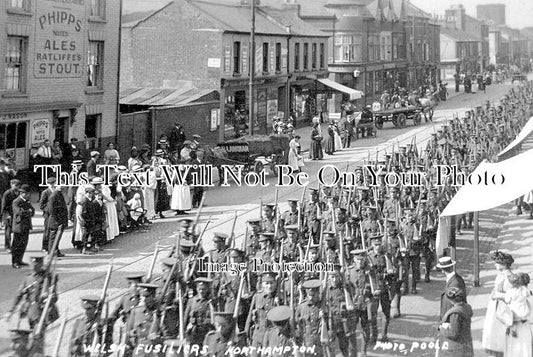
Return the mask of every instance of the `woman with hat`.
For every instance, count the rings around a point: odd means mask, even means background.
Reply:
[[[331,155],[335,152],[335,148],[334,127],[334,123],[335,122],[331,121],[330,122],[327,129],[327,135],[324,141],[324,150],[326,154]]]
[[[439,357],[473,357],[473,347],[471,331],[471,320],[473,313],[471,306],[465,302],[466,295],[465,291],[456,287],[450,287],[445,292],[446,296],[453,305],[444,315],[439,326],[440,335],[442,339],[442,346],[447,342],[448,348],[439,350]]]
[[[175,180],[172,185],[172,190],[170,206],[171,209],[176,211],[176,215],[180,215],[186,213],[183,211],[187,211],[191,210],[192,205],[191,200],[191,195],[190,188],[187,182],[188,178],[185,174],[185,165],[178,165],[176,169],[182,173],[183,182],[178,182],[178,175],[175,176]],[[184,148],[182,151],[186,149]]]
[[[503,357],[529,357],[533,356],[533,332],[530,324],[531,312],[532,307],[530,303],[531,299],[531,292],[527,289],[530,279],[529,275],[524,273],[512,274],[508,277],[509,282],[512,286],[506,293],[493,293],[492,298],[502,300],[508,307],[512,313],[512,320],[508,321],[504,336],[498,337],[504,341]]]
[[[114,144],[110,141],[107,145],[108,149],[104,152],[104,161],[105,165],[111,165],[118,164],[120,160],[120,156],[118,152],[114,147]]]
[[[155,213],[159,214],[160,218],[165,218],[163,212],[169,209],[169,195],[161,166],[170,164],[164,157],[165,153],[162,149],[157,149],[154,156],[152,161],[152,165],[155,169],[156,178],[157,184],[157,188],[155,196]]]
[[[299,172],[300,170],[300,160],[303,167],[303,158],[299,155],[300,149],[300,144],[299,142],[300,136],[297,135],[293,137],[289,143],[288,164],[295,172]]]
[[[320,125],[318,123],[314,123],[316,124],[313,124],[313,129],[311,133],[311,137],[310,158],[313,160],[322,160],[323,158],[322,145],[322,138],[321,134],[319,130]]]
[[[502,356],[504,349],[504,341],[503,337],[505,333],[505,326],[496,317],[496,312],[498,309],[498,305],[504,303],[495,299],[491,299],[488,304],[484,322],[482,340],[482,344],[488,354],[494,356]],[[512,275],[511,266],[514,261],[513,257],[509,254],[499,251],[495,251],[491,253],[491,257],[494,261],[497,274],[494,282],[493,295],[506,293],[512,286],[509,281],[508,278]]]

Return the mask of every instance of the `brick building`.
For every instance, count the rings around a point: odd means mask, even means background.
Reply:
[[[0,2],[0,23],[4,27],[0,39],[0,54],[3,59],[0,63],[0,154],[14,159],[18,168],[27,167],[30,163],[32,148],[36,148],[46,139],[66,142],[75,137],[90,149],[115,138],[117,113],[119,43],[120,31],[120,1],[110,0],[79,0],[59,3],[47,0],[7,0]]]
[[[327,35],[311,27],[288,12],[259,5],[256,10],[255,49],[250,49],[251,10],[249,2],[245,1],[227,4],[216,1],[182,0],[151,2],[148,9],[146,3],[138,0],[125,0],[124,5],[123,30],[121,60],[121,87],[134,87],[177,88],[190,84],[197,89],[217,89],[220,93],[220,112],[211,130],[219,132],[219,141],[232,134],[233,120],[236,111],[248,112],[250,57],[255,55],[254,90],[256,119],[254,133],[269,133],[273,116],[282,114],[287,115],[291,110],[298,119],[308,119],[319,111],[317,95],[325,87],[316,80],[327,77]]]

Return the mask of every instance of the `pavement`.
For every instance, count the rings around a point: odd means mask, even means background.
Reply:
[[[144,272],[148,270],[155,244],[168,245],[175,243],[176,222],[178,218],[167,214],[168,218],[156,221],[148,233],[136,233],[120,236],[104,247],[105,251],[93,256],[82,256],[70,246],[70,230],[67,230],[60,244],[60,249],[68,255],[56,262],[56,271],[59,276],[58,292],[59,296],[58,305],[61,314],[68,315],[66,337],[69,333],[74,319],[82,313],[79,297],[88,294],[100,294],[105,274],[112,256],[114,269],[108,292],[111,307],[120,296],[126,284],[124,276],[130,273]],[[418,145],[425,145],[425,141],[435,129],[435,124],[444,122],[455,113],[460,113],[489,99],[498,99],[512,87],[508,84],[487,87],[487,93],[471,94],[459,93],[446,102],[441,102],[435,113],[434,122],[414,127],[410,124],[403,128],[394,128],[392,123],[385,123],[384,129],[378,131],[378,137],[354,141],[351,149],[343,150],[319,162],[311,161],[306,162],[305,170],[310,176],[311,186],[316,185],[315,173],[325,164],[336,166],[342,170],[361,163],[371,154],[390,152],[393,145],[411,143],[414,135]],[[274,202],[277,193],[282,211],[286,208],[287,198],[300,198],[303,188],[287,187],[274,187],[274,178],[270,176],[266,179],[269,186],[220,188],[210,187],[200,222],[202,229],[209,220],[208,235],[215,231],[230,231],[234,215],[238,214],[238,223],[235,227],[237,243],[241,245],[247,219],[257,217],[259,213],[259,202]],[[434,340],[436,334],[435,327],[438,311],[439,297],[444,285],[444,278],[434,273],[432,283],[419,283],[420,295],[405,297],[402,303],[404,317],[392,321],[390,335],[393,341],[406,344],[413,342]],[[10,265],[10,256],[3,251],[0,255],[0,273],[2,285],[5,289],[0,290],[0,314],[5,313],[10,306],[17,286],[28,271],[27,269],[13,270]],[[498,229],[491,228],[497,221],[489,212],[480,214],[481,228],[486,235],[487,249],[495,244]],[[2,320],[0,324],[0,356],[7,352],[8,340],[8,329],[18,322]],[[458,269],[470,262],[471,258],[461,257],[469,240],[467,232],[458,239]],[[46,341],[48,355],[52,350],[59,331],[59,321],[48,327]],[[26,257],[39,250],[42,233],[32,232]],[[304,138],[310,138],[310,128],[300,128],[296,132],[302,136],[302,148],[309,147]],[[404,352],[377,350],[369,355],[404,355]],[[477,301],[475,295],[485,292],[471,289],[469,302]],[[58,356],[67,355],[65,337]],[[424,356],[426,352],[412,350],[409,354],[415,356]],[[488,271],[488,276],[482,279],[483,286],[493,279]],[[479,306],[486,306],[487,297],[480,296]],[[42,224],[42,216],[34,218],[36,227]],[[479,317],[482,310],[476,310],[475,318]],[[160,273],[160,267],[156,267],[154,274]],[[205,244],[203,249],[210,249],[209,244]],[[190,216],[194,217],[196,211],[191,211]],[[501,222],[505,221],[505,212],[502,217]],[[463,271],[468,272],[467,264]]]

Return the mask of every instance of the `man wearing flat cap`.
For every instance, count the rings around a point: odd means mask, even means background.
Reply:
[[[12,243],[12,236],[13,214],[13,201],[19,196],[20,182],[18,179],[12,179],[10,182],[10,188],[2,194],[2,198],[1,211],[2,221],[5,227],[5,248],[7,252],[11,251]]]
[[[68,226],[68,208],[61,189],[61,186],[57,185],[53,189],[53,191],[48,200],[47,208],[48,214],[48,221],[47,225],[48,235],[47,239],[48,243],[47,251],[51,254],[55,254],[59,257],[63,257],[64,255],[59,249],[59,244],[64,231]],[[58,242],[54,252],[51,252],[57,235]]]
[[[85,187],[85,198],[81,204],[81,214],[80,225],[82,233],[82,247],[81,254],[92,254],[98,252],[96,248],[97,241],[96,240],[98,229],[97,225],[98,217],[97,207],[94,203],[95,189],[91,187]]]
[[[19,197],[14,200],[12,205],[13,207],[13,221],[12,230],[14,234],[12,245],[12,267],[19,270],[21,266],[29,265],[22,260],[27,247],[30,231],[32,228],[32,222],[31,220],[35,213],[35,210],[30,201],[30,185],[25,184],[20,187],[19,193]]]
[[[47,188],[42,191],[39,201],[39,207],[43,213],[44,222],[44,226],[41,249],[45,252],[48,252],[49,248],[48,223],[49,217],[48,202],[50,197],[54,191],[56,184],[56,177],[49,177],[47,180]]]
[[[195,344],[200,345],[200,350],[206,334],[212,329],[211,317],[211,313],[214,312],[214,307],[211,298],[211,289],[212,279],[200,277],[195,279],[196,287],[196,295],[188,301],[184,316],[184,321],[186,328],[187,341],[191,344]]]

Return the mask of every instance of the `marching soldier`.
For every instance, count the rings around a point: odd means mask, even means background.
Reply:
[[[262,347],[263,339],[267,329],[267,323],[266,314],[274,307],[282,304],[278,296],[277,289],[277,282],[274,274],[269,272],[263,273],[261,278],[262,290],[258,292],[253,296],[248,317],[246,322],[245,331],[251,336],[251,347]]]
[[[31,355],[31,351],[30,336],[33,330],[27,329],[11,329],[10,332],[11,345],[10,347],[12,351],[9,357],[28,357]]]
[[[285,211],[281,217],[280,220],[280,224],[283,228],[283,226],[292,225],[297,225],[298,223],[298,200],[296,199],[290,199],[288,200],[289,204],[289,210]]]
[[[261,224],[261,228],[263,232],[268,232],[273,233],[275,232],[276,216],[277,212],[274,211],[277,209],[276,205],[272,204],[265,204],[264,207],[264,213],[263,211],[264,216],[262,219]]]
[[[126,323],[132,310],[138,303],[140,299],[138,284],[143,282],[142,281],[144,274],[134,274],[126,276],[129,285],[128,289],[120,298],[115,308],[110,315],[109,322],[112,326],[120,318],[120,324],[115,341],[118,341],[117,344],[121,344],[125,342],[124,340],[126,331],[125,332]]]
[[[370,310],[371,312],[371,342],[377,341],[378,336],[377,316],[379,305],[385,318],[383,321],[381,341],[388,341],[388,330],[390,319],[390,311],[391,305],[389,293],[387,285],[388,281],[387,280],[390,274],[393,274],[392,261],[382,247],[382,235],[373,235],[370,240],[372,245],[372,250],[368,255],[368,259],[371,269],[370,273],[376,285],[376,289],[374,292],[374,298],[372,301]]]
[[[160,321],[158,311],[158,303],[156,299],[156,291],[158,287],[156,284],[142,283],[137,285],[139,286],[141,299],[138,305],[132,311],[127,323],[127,333],[128,339],[127,346],[131,356],[156,356],[161,355],[147,348],[151,345],[159,344],[163,342],[159,328]]]
[[[362,227],[362,231],[364,235],[365,243],[368,242],[368,238],[372,235],[382,233],[382,227],[377,217],[377,211],[376,213],[377,207],[375,206],[364,206],[365,210],[365,218],[361,223]],[[369,246],[366,243],[365,246]]]
[[[419,230],[415,222],[415,218],[411,209],[405,209],[406,216],[401,225],[401,234],[406,244],[406,256],[403,262],[403,294],[407,296],[409,289],[409,274],[411,271],[411,294],[417,294],[416,285],[417,287],[417,279],[419,279],[420,273],[419,271],[420,265],[421,241],[419,235]]]
[[[33,272],[26,276],[19,288],[9,313],[10,317],[13,314],[17,306],[22,302],[19,312],[19,319],[27,318],[31,329],[35,328],[39,321],[45,304],[50,292],[50,287],[53,287],[51,304],[47,318],[47,324],[54,322],[59,316],[56,304],[57,300],[56,291],[57,275],[50,273],[44,269],[43,264],[45,256],[42,254],[38,254],[31,257]]]
[[[261,231],[261,218],[253,218],[255,219],[250,219],[246,222],[249,224],[250,229],[248,232],[246,239],[246,253],[254,255],[259,248],[259,235]]]
[[[204,350],[206,349],[206,353],[205,356],[210,357],[223,357],[228,355],[232,356],[232,353],[227,351],[239,346],[239,342],[235,333],[233,313],[227,312],[216,312],[214,315],[214,321],[215,329],[207,333],[203,342]]]
[[[210,285],[213,280],[206,278],[198,278],[195,280],[197,295],[188,301],[184,316],[184,322],[187,327],[186,331],[187,339],[190,344],[195,344],[201,346],[207,333],[213,328],[212,320],[212,315],[214,312],[214,307],[211,300],[210,293]]]
[[[320,338],[321,334],[321,325],[323,329],[324,320],[327,321],[327,317],[323,316],[322,307],[319,290],[322,285],[321,281],[317,279],[308,280],[303,283],[303,287],[306,291],[307,296],[307,300],[298,306],[295,313],[295,321],[299,338],[304,346],[316,346],[315,352],[314,356],[324,356],[325,352]]]
[[[400,220],[401,210],[400,212],[401,207],[398,195],[398,187],[393,187],[390,192],[390,198],[384,201],[383,208],[383,213],[385,217],[396,220]]]
[[[362,249],[351,250],[354,264],[348,268],[348,272],[349,280],[353,286],[353,290],[352,294],[354,305],[354,324],[356,327],[359,322],[361,325],[364,342],[363,353],[366,357],[370,336],[370,333],[368,321],[368,307],[372,293],[367,272],[366,250]],[[355,327],[353,332],[355,333]]]
[[[267,319],[273,324],[267,331],[264,337],[262,345],[266,348],[280,348],[283,352],[286,347],[290,347],[290,351],[283,353],[273,353],[269,356],[293,356],[292,349],[295,344],[295,338],[291,330],[289,322],[292,315],[292,312],[289,306],[279,306],[271,309],[267,314]]]
[[[323,239],[325,239],[326,245],[326,251],[325,256],[326,262],[333,264],[338,264],[340,263],[340,259],[336,245],[336,240],[335,232],[324,232],[323,234],[327,236]]]
[[[298,241],[298,225],[285,225],[286,238],[282,241],[283,249],[283,259],[288,262],[291,262],[299,260],[303,257],[303,251]]]
[[[91,346],[91,349],[96,348],[96,345],[102,342],[102,338],[104,322],[100,320],[98,313],[99,298],[95,296],[87,296],[82,298],[82,306],[85,311],[85,315],[75,321],[70,339],[69,349],[71,357],[91,357],[91,351],[86,347]]]
[[[354,289],[353,285],[348,281],[343,281],[343,277],[341,271],[341,265],[335,265],[335,269],[329,273],[331,279],[329,279],[326,287],[326,291],[323,295],[325,300],[325,304],[328,308],[328,316],[330,320],[330,340],[337,339],[339,347],[343,356],[346,357],[356,356],[357,346],[357,341],[355,331],[355,322],[353,301],[347,301],[347,298],[351,300],[351,296],[345,296],[345,288],[349,295]]]
[[[257,264],[264,263],[270,263],[278,260],[279,258],[275,249],[273,240],[275,234],[267,232],[261,233],[259,238],[260,248],[255,255],[255,261]]]
[[[227,260],[227,252],[226,241],[229,235],[219,232],[215,232],[213,236],[213,242],[215,245],[215,249],[211,250],[208,254],[210,254],[210,261],[213,263],[225,263]]]
[[[308,236],[312,239],[314,243],[318,243],[319,233],[320,235],[321,217],[321,204],[318,199],[318,189],[314,188],[309,189],[310,200],[304,204],[304,225],[303,223],[304,230],[304,234]]]

